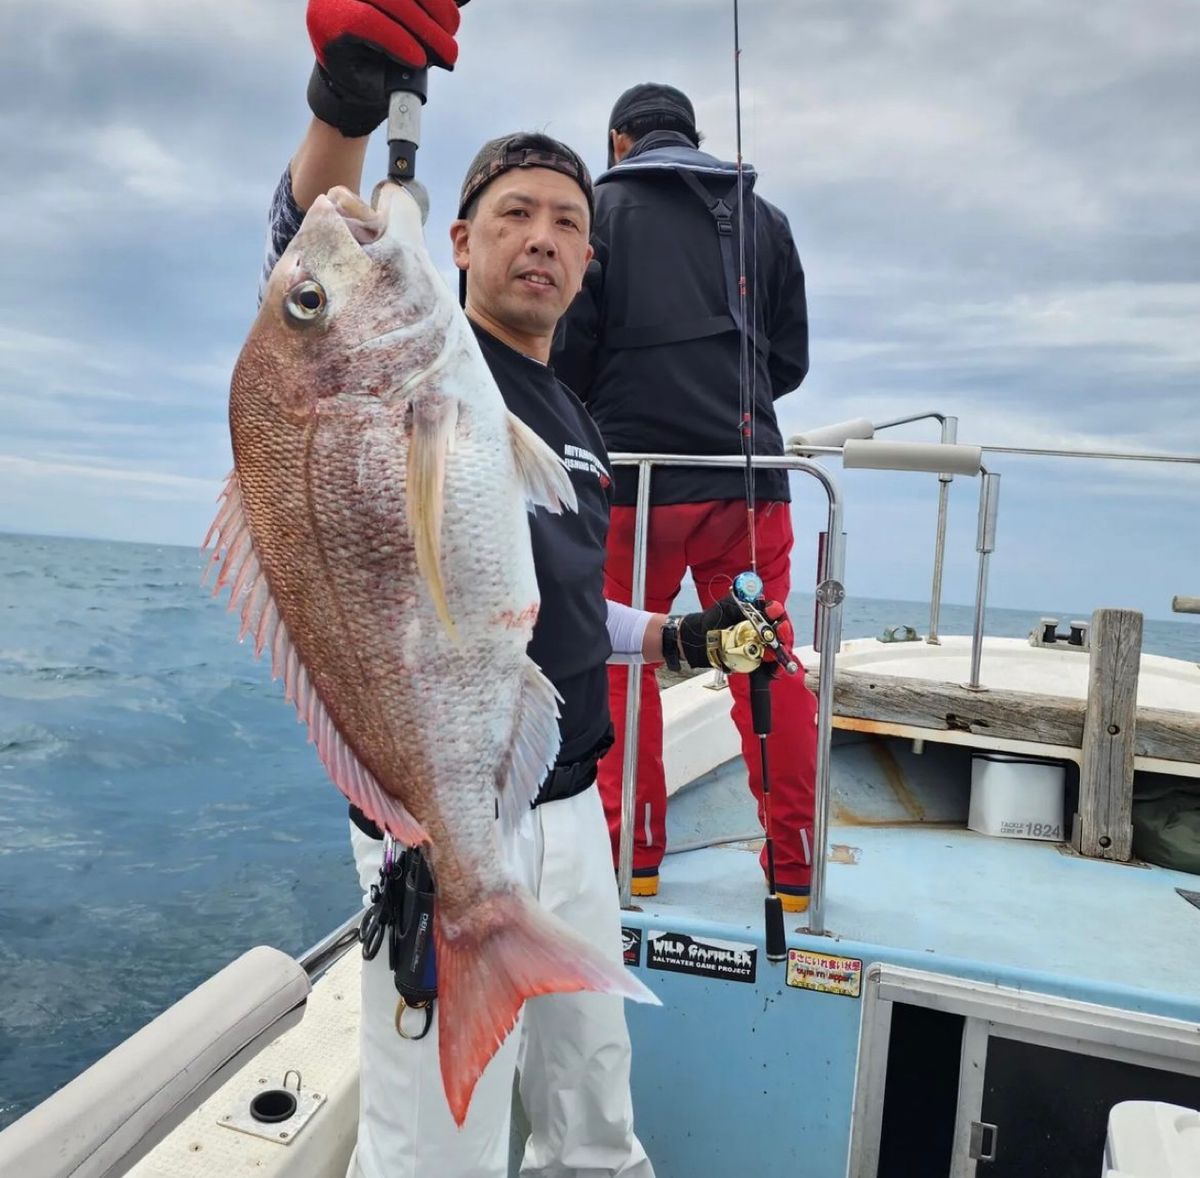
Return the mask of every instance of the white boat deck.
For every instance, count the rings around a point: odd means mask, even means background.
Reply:
[[[951,806],[942,785],[924,799],[929,821],[843,823],[834,818],[826,890],[825,927],[833,940],[889,947],[923,957],[924,968],[955,971],[968,962],[978,977],[1011,970],[1058,977],[1066,994],[1117,986],[1200,1005],[1200,911],[1176,890],[1200,893],[1200,877],[1149,866],[1116,864],[1079,857],[1059,844],[984,836],[937,819]],[[658,896],[640,903],[649,918],[670,924],[682,918],[760,932],[765,886],[758,860],[759,839],[667,855]],[[712,838],[754,830],[756,817],[740,761],[734,761],[673,797],[669,813],[668,846],[694,840],[702,828]],[[804,931],[804,916],[789,917],[789,936]],[[854,757],[854,747],[841,746],[834,755]]]
[[[361,954],[353,948],[314,986],[302,1022],[269,1045],[224,1086],[208,1098],[143,1159],[127,1171],[127,1178],[306,1178],[344,1178],[357,1133]],[[226,1126],[229,1119],[244,1116],[250,1100],[260,1091],[281,1086],[289,1069],[299,1073],[303,1092],[320,1096],[322,1103],[309,1125],[283,1136],[289,1126],[266,1136],[253,1136]],[[288,1086],[295,1090],[296,1078],[291,1075]]]
[[[1034,647],[1025,639],[986,637],[979,678],[984,687],[1086,699],[1090,659],[1086,651],[1061,645],[1053,647]],[[837,669],[965,685],[970,679],[971,639],[967,636],[946,636],[935,646],[922,641],[884,643],[873,637],[845,640],[836,658]],[[1137,698],[1139,706],[1200,713],[1200,664],[1145,653],[1141,656]],[[810,646],[796,651],[807,669],[818,669],[821,657]]]

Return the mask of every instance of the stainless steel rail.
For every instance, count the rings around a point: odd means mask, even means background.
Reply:
[[[935,537],[935,547],[931,593],[929,631],[925,641],[929,644],[940,645],[938,634],[948,519],[948,496],[953,473],[939,473],[938,515]],[[941,427],[941,441],[944,445],[957,443],[958,418],[934,410],[888,420],[875,424],[875,434],[893,428],[926,420],[937,420]]]
[[[1200,465],[1200,455],[1186,455],[1143,452],[1098,451],[992,446],[985,445],[981,448],[988,453],[1022,455],[1045,457],[1084,458],[1093,459],[1175,463]]]
[[[825,880],[830,803],[830,758],[835,660],[840,647],[844,575],[845,544],[842,500],[839,488],[827,470],[804,457],[754,457],[756,469],[781,469],[805,473],[821,482],[828,500],[827,533],[828,537],[824,579],[816,587],[820,633],[821,669],[818,692],[818,722],[812,877],[808,925],[813,934],[824,933]],[[635,522],[632,605],[643,609],[648,535],[650,479],[655,466],[741,467],[746,459],[739,456],[723,456],[613,453],[609,457],[613,464],[638,468],[637,514]],[[621,906],[628,909],[632,902],[632,854],[638,734],[640,711],[641,666],[630,666],[626,707],[621,830],[618,863],[618,875]]]
[[[990,555],[994,551],[998,510],[1000,475],[981,468],[980,502],[976,546],[979,558],[974,617],[969,688],[976,691],[983,690],[979,678],[983,642]]]
[[[981,466],[981,480],[977,546],[979,561],[975,599],[970,681],[966,686],[976,690],[983,690],[980,680],[983,632],[991,554],[995,546],[999,484],[999,475]],[[1200,455],[983,445],[979,448],[986,454],[1179,464],[1200,466]],[[939,474],[939,500],[928,643],[939,644],[938,627],[946,541],[948,492],[952,474]],[[929,411],[883,421],[874,425],[874,433],[925,420],[937,420],[942,426],[942,443],[956,443],[958,418],[935,411]],[[843,446],[801,445],[796,448],[810,455],[841,455]]]
[[[296,960],[309,976],[310,981],[314,981],[355,945],[359,943],[358,931],[363,913],[361,909],[303,953],[297,956]]]
[[[929,630],[926,642],[930,644],[941,644],[938,635],[948,521],[948,501],[950,484],[955,476],[949,472],[938,473],[939,484],[938,507],[931,591]],[[927,411],[873,423],[872,435],[901,426],[929,420],[937,421],[941,427],[940,443],[954,445],[957,441],[958,418],[938,411]],[[840,447],[811,445],[801,442],[789,448],[788,452],[808,455],[820,453],[834,454],[841,453]]]

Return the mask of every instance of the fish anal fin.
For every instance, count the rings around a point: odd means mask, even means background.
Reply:
[[[458,419],[458,402],[451,397],[416,397],[411,404],[411,434],[408,453],[406,510],[409,532],[414,544],[416,561],[439,617],[452,640],[458,642],[458,634],[447,603],[441,564],[441,542],[447,457],[451,448]]]
[[[241,613],[240,639],[253,634],[256,658],[270,651],[272,679],[284,679],[285,697],[293,703],[328,774],[340,791],[375,823],[409,846],[429,841],[427,833],[400,801],[385,791],[345,741],[321,699],[298,650],[292,642],[259,561],[243,507],[237,473],[230,473],[221,497],[222,505],[204,543],[212,552],[204,577],[217,570],[214,596],[229,586],[229,610]]]
[[[525,890],[517,887],[483,897],[466,919],[449,924],[435,918],[435,935],[438,976],[438,1019],[439,1053],[444,1088],[452,1115],[459,1126],[463,1125],[478,1078],[514,1024],[525,999],[543,994],[596,991],[659,1005],[658,999],[618,961],[607,958],[556,917],[541,908]]]
[[[512,746],[497,778],[497,793],[500,818],[507,829],[513,829],[527,813],[547,773],[555,763],[561,740],[558,723],[560,698],[555,688],[531,659],[526,658],[518,694]]]
[[[530,508],[540,506],[555,514],[559,514],[565,509],[577,512],[577,499],[568,471],[563,462],[539,435],[510,411],[507,418],[511,445],[519,479]]]

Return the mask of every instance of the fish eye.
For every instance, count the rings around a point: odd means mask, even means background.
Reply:
[[[327,298],[324,288],[316,281],[308,280],[300,283],[289,292],[285,299],[285,309],[292,318],[301,321],[311,321],[322,314],[327,304]]]

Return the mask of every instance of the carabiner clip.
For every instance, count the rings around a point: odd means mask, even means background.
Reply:
[[[394,1020],[396,1031],[403,1038],[410,1041],[418,1041],[426,1037],[432,1025],[433,1013],[433,1000],[408,1003],[402,995],[398,999]],[[405,1031],[403,1024],[403,1017],[406,1009],[421,1010],[424,1014],[424,1024],[419,1034],[412,1035]]]

